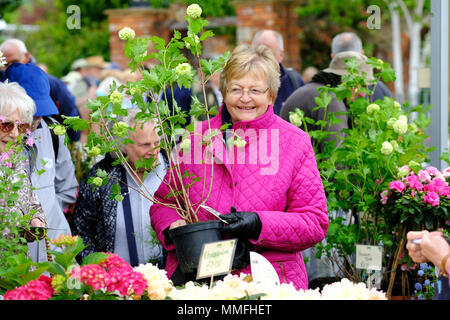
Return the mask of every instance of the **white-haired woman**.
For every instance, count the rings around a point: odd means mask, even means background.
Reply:
[[[25,161],[9,162],[11,155],[11,146],[17,144],[24,143],[24,136],[28,133],[31,126],[36,109],[34,101],[29,97],[24,89],[18,84],[14,82],[10,83],[4,83],[0,82],[0,153],[2,156],[1,166],[7,166],[13,169],[14,174],[8,178],[10,182],[14,182],[24,177],[22,187],[17,191],[19,196],[18,200],[11,206],[4,203],[4,199],[0,200],[5,208],[5,213],[19,212],[24,216],[30,214],[31,218],[29,223],[30,227],[47,227],[46,218],[38,198],[32,191],[31,182],[29,178],[30,171],[26,168]],[[6,175],[2,173],[1,173],[6,180]],[[33,237],[27,239],[31,240]]]
[[[136,130],[127,137],[134,142],[123,146],[121,151],[128,157],[129,164],[134,168],[135,163],[140,159],[154,159],[154,168],[147,176],[145,170],[135,170],[130,174],[122,164],[114,165],[117,156],[110,153],[93,167],[84,181],[80,184],[79,195],[75,207],[72,225],[73,234],[80,235],[84,242],[88,247],[79,254],[80,259],[91,253],[100,251],[115,253],[132,265],[136,265],[150,261],[160,263],[162,258],[162,248],[154,243],[151,236],[149,208],[154,203],[135,190],[141,188],[147,194],[156,192],[166,172],[167,164],[159,149],[160,139],[152,121],[135,123],[136,114],[141,110],[137,109],[128,109],[128,116],[117,118],[117,123],[125,123]],[[87,181],[96,177],[98,169],[105,170],[110,178],[107,184],[95,189]],[[111,187],[120,180],[121,193],[124,197],[123,201],[119,202],[111,198]],[[117,132],[117,128],[112,132]]]

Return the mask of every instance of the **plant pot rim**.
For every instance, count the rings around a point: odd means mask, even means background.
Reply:
[[[206,221],[202,221],[190,224],[185,225],[172,229],[171,228],[168,232],[169,237],[172,239],[181,235],[183,235],[189,233],[196,232],[201,230],[216,229],[221,228],[223,224],[220,220],[210,220]]]

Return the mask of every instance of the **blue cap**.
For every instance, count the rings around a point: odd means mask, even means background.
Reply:
[[[35,116],[48,116],[58,114],[59,112],[54,102],[50,96],[50,86],[47,74],[38,67],[30,63],[25,64],[17,63],[12,63],[7,69],[5,73],[6,79],[9,79],[9,82],[16,82],[25,89],[27,93],[34,101],[36,105],[36,110]]]

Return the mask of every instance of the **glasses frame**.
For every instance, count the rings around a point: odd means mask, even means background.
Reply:
[[[245,88],[241,88],[242,91],[240,95],[235,95],[231,93],[231,88],[227,88],[227,92],[231,94],[233,96],[237,98],[241,98],[244,94],[246,89],[249,97],[256,98],[264,95],[269,89],[269,87],[266,88],[266,89],[261,92],[261,93],[256,95],[256,96],[251,93],[251,89]]]
[[[27,133],[28,130],[30,130],[30,125],[27,123],[22,123],[10,121],[6,121],[4,122],[0,122],[0,131],[4,133],[8,133],[12,132],[16,127],[20,134],[24,134]]]

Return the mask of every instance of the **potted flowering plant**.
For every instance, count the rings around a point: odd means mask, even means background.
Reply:
[[[441,172],[435,167],[429,166],[424,169],[417,163],[411,161],[409,164],[399,168],[396,180],[390,181],[387,189],[381,192],[381,212],[385,217],[387,225],[398,230],[401,225],[401,235],[410,230],[434,230],[446,226],[450,217],[450,188],[449,184],[450,178],[450,167]],[[407,268],[413,264],[407,254],[403,256],[404,245],[404,239],[400,239],[400,244],[398,248],[398,253],[395,257],[398,262],[394,264],[394,267],[401,263],[400,258],[402,254]],[[395,277],[395,273],[391,273],[391,277]]]
[[[406,234],[404,230],[399,230],[399,225],[391,223],[391,213],[387,210],[381,210],[380,193],[387,188],[389,183],[397,178],[397,169],[409,163],[424,163],[427,159],[427,154],[430,150],[427,145],[425,131],[431,120],[426,115],[427,108],[420,106],[410,107],[406,102],[403,106],[391,98],[386,97],[382,100],[372,101],[374,89],[370,89],[369,85],[373,85],[382,80],[386,82],[395,80],[395,74],[389,64],[375,58],[369,58],[366,63],[375,70],[374,80],[370,81],[358,71],[358,62],[354,58],[347,61],[348,74],[341,77],[341,83],[335,88],[322,87],[320,95],[316,99],[317,107],[326,109],[332,98],[331,94],[335,95],[338,101],[345,101],[347,112],[340,114],[328,113],[328,119],[315,120],[305,117],[300,109],[290,113],[291,122],[301,125],[312,137],[319,169],[327,196],[328,210],[330,214],[330,224],[325,243],[320,243],[315,247],[317,251],[316,258],[324,256],[329,260],[332,270],[339,270],[337,277],[344,276],[357,282],[361,280],[361,274],[356,270],[354,262],[355,244],[383,245],[383,264],[386,269],[382,283],[386,283],[388,274],[392,269],[395,259],[399,254],[397,249],[400,241]],[[349,127],[341,132],[334,132],[324,129],[331,123],[339,123],[342,114],[349,118]],[[310,126],[317,130],[308,130]],[[349,223],[354,218],[355,224]]]
[[[165,205],[175,210],[188,225],[178,228],[178,232],[195,224],[199,227],[203,224],[207,230],[213,229],[214,242],[221,239],[220,229],[223,225],[217,221],[199,223],[197,214],[201,207],[207,200],[212,190],[212,183],[203,185],[204,197],[202,203],[191,203],[189,196],[189,189],[193,184],[202,183],[201,179],[188,172],[181,172],[179,161],[183,161],[182,154],[191,148],[189,136],[201,134],[195,130],[195,121],[186,127],[186,117],[206,117],[210,129],[209,118],[216,112],[217,106],[208,106],[195,99],[189,114],[181,110],[174,98],[174,86],[190,88],[197,72],[205,95],[204,86],[211,77],[222,69],[230,55],[226,53],[217,59],[201,59],[202,42],[213,35],[212,31],[203,31],[209,22],[201,18],[202,9],[196,4],[192,4],[186,9],[187,33],[183,38],[179,31],[175,30],[172,38],[168,42],[156,36],[148,38],[139,38],[131,28],[126,27],[119,31],[119,39],[126,41],[125,56],[130,59],[129,68],[143,76],[140,80],[119,85],[114,82],[110,88],[110,94],[89,102],[87,107],[91,110],[91,117],[89,121],[76,117],[65,117],[64,124],[71,126],[74,130],[89,129],[93,123],[99,128],[98,132],[91,131],[87,138],[88,155],[96,157],[113,151],[120,158],[114,163],[123,165],[133,179],[140,179],[133,173],[144,168],[148,173],[154,168],[155,158],[140,159],[131,166],[127,157],[121,150],[122,145],[131,143],[128,135],[144,122],[151,120],[157,123],[155,127],[161,137],[160,147],[168,155],[168,178],[162,180],[170,189],[168,196],[176,198],[175,204],[170,204],[158,199],[144,188],[140,182],[136,180],[137,192],[154,203]],[[122,105],[124,99],[129,99],[133,105],[139,108],[134,127],[117,120],[117,116],[125,116],[129,113]],[[104,170],[98,170],[96,177],[91,177],[88,182],[95,188],[105,186],[111,178]],[[121,181],[117,180],[111,187],[111,197],[120,202],[124,198],[120,186]],[[181,50],[188,49],[198,63],[196,71]],[[207,146],[212,143],[212,137],[219,133],[210,131],[206,136],[202,136],[202,146]],[[146,68],[144,63],[148,60],[156,61],[154,68]],[[212,163],[213,156],[211,152],[203,161]],[[210,167],[210,177],[214,176],[214,165]],[[156,50],[148,52],[149,44]],[[235,139],[234,143],[239,143],[240,139]],[[174,180],[174,184],[168,183]]]

